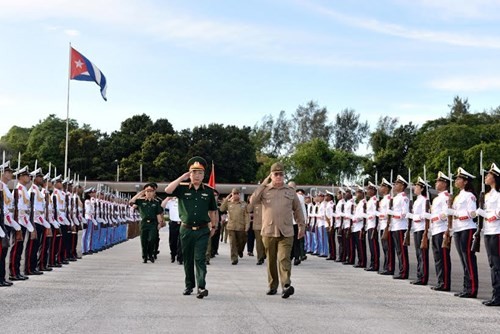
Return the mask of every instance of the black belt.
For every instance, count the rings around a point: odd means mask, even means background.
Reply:
[[[187,223],[182,223],[182,226],[188,229],[193,230],[195,231],[203,228],[208,226],[208,223],[206,223],[199,225],[195,226],[186,224]]]
[[[146,219],[144,220],[143,221],[143,222],[148,223],[156,223],[156,220],[150,219]]]

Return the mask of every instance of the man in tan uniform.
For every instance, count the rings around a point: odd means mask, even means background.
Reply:
[[[246,242],[246,233],[250,226],[250,217],[247,211],[247,204],[240,199],[240,192],[237,188],[233,188],[231,193],[224,199],[220,207],[220,212],[228,212],[228,221],[226,229],[228,233],[230,241],[231,257],[232,264],[235,265],[238,263],[238,256],[243,258],[243,252]]]
[[[255,239],[257,255],[257,265],[263,265],[265,258],[265,251],[264,246],[262,240],[261,232],[262,226],[262,204],[258,204],[254,205],[250,204],[247,207],[247,212],[252,213],[253,217],[253,230],[255,235]]]
[[[278,277],[278,262],[279,264],[279,279],[281,280],[282,292],[282,298],[287,298],[294,294],[294,288],[291,284],[291,261],[290,256],[294,238],[293,219],[297,222],[299,230],[298,235],[299,239],[305,236],[305,221],[300,202],[298,197],[293,189],[287,186],[284,182],[284,167],[282,163],[278,162],[272,165],[270,174],[255,191],[250,200],[251,205],[262,204],[262,237],[265,248],[268,261],[268,280],[269,286],[268,295],[276,295],[279,282]]]

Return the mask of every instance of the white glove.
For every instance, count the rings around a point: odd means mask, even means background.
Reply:
[[[431,219],[432,217],[433,216],[429,213],[426,212],[421,215],[426,219]]]
[[[487,212],[484,210],[480,208],[479,207],[476,211],[476,214],[483,217],[483,218],[487,218]]]
[[[387,209],[386,214],[389,215],[393,216],[395,213],[393,210],[388,210]]]
[[[446,220],[448,216],[447,215],[446,213],[441,213],[440,216],[441,221],[442,220]]]
[[[449,209],[451,208],[447,209],[447,215],[452,216],[454,216],[456,211],[453,209]]]
[[[413,217],[414,217],[412,213],[407,213],[406,215],[406,219],[413,219]]]

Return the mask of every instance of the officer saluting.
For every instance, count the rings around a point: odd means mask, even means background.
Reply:
[[[215,233],[218,209],[214,193],[212,188],[202,183],[207,165],[206,161],[201,157],[197,156],[190,159],[187,164],[189,171],[180,176],[179,178],[173,181],[165,188],[165,192],[178,198],[180,218],[182,222],[180,230],[181,247],[184,260],[185,282],[185,288],[183,295],[190,295],[196,285],[198,286],[197,298],[201,299],[208,296],[205,279],[206,273],[206,266],[205,255],[207,248],[209,237]],[[180,183],[189,178],[190,183]],[[194,269],[196,266],[196,283]]]

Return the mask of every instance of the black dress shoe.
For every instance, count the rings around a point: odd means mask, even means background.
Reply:
[[[74,262],[78,260],[74,257],[70,257],[72,258],[68,258],[68,261]]]
[[[175,261],[175,256],[172,256],[171,259],[171,263],[174,263]]]
[[[461,298],[477,298],[477,295],[475,295],[468,293],[464,293],[458,296]]]
[[[197,296],[195,296],[199,299],[203,299],[203,298],[208,296],[208,290],[204,289],[198,289]]]
[[[371,271],[369,272],[373,271],[377,271],[379,270],[372,268],[374,267],[371,267],[363,269],[366,271]]]
[[[234,261],[232,261],[232,265],[237,265],[238,263],[238,261],[236,260]]]
[[[19,280],[27,280],[30,278],[27,276],[25,276],[21,274],[20,274],[16,276],[18,279]]]
[[[143,259],[143,263],[147,263],[147,259]]]
[[[344,262],[340,259],[336,259],[335,262]]]
[[[183,265],[183,261],[181,260],[182,261],[178,261],[179,266],[180,265]]]
[[[442,286],[435,286],[430,288],[435,291],[446,291],[446,292],[450,291],[450,288],[446,288]]]
[[[238,255],[241,259],[243,256],[243,252],[239,252]]]
[[[389,271],[384,271],[379,273],[381,274],[379,275],[392,275],[390,276],[394,275],[394,273]]]
[[[69,261],[65,260],[64,260],[60,262],[63,264],[66,265],[70,264],[69,263]]]
[[[1,281],[0,284],[0,286],[7,287],[12,286],[13,284],[12,282],[6,281]]]
[[[45,272],[46,271],[51,271],[54,269],[47,267],[43,267],[45,268],[41,268],[40,270]]]
[[[302,262],[298,259],[295,259],[293,264],[296,266],[300,264]]]
[[[22,279],[18,279],[17,276],[9,276],[9,280],[12,281],[19,281]]]
[[[193,289],[191,288],[187,288],[183,291],[183,295],[191,295],[193,291]]]
[[[43,272],[36,270],[34,270],[34,271],[26,273],[26,275],[42,275],[43,273]]]
[[[356,264],[352,266],[355,268],[364,268],[364,266],[358,264]]]
[[[427,285],[427,283],[420,281],[414,281],[412,282],[411,283],[411,284],[416,285],[423,285],[421,286]]]
[[[149,262],[150,260],[153,264],[155,261],[155,260],[154,256],[149,256]]]
[[[460,297],[465,294],[467,294],[467,292],[463,291],[462,292],[458,292],[454,293],[454,296],[459,297]]]
[[[307,255],[306,257],[305,255],[301,257],[300,260],[303,261],[307,260]]]
[[[206,262],[206,265],[210,265],[210,261],[208,259]]]
[[[261,265],[265,262],[263,260],[259,260],[256,264],[257,265]]]
[[[266,295],[275,295],[277,293],[277,289],[269,289],[266,293]]]
[[[294,294],[294,287],[290,285],[289,286],[285,287],[282,293],[282,298],[284,298],[285,299]]]
[[[482,303],[486,306],[500,306],[500,299],[493,299],[491,300],[489,300]]]

